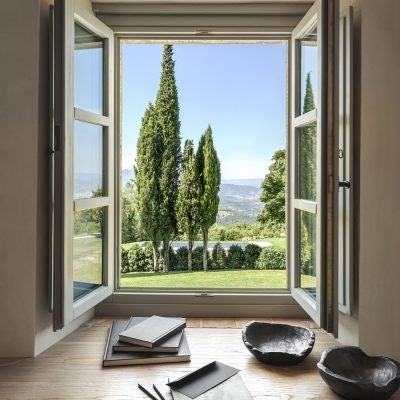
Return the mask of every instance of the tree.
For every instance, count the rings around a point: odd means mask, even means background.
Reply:
[[[213,143],[212,130],[209,125],[207,129],[200,139],[196,157],[196,162],[199,180],[200,196],[200,212],[201,220],[200,224],[203,238],[203,269],[207,272],[208,248],[208,230],[216,221],[216,217],[218,212],[219,200],[219,193],[221,180],[220,163]]]
[[[316,201],[316,155],[317,133],[317,128],[316,121],[302,128],[299,153],[299,196],[303,199]],[[301,243],[302,252],[301,257],[301,263],[303,271],[308,274],[315,275],[315,254],[313,240],[316,228],[315,221],[315,215],[307,212],[302,212]],[[310,71],[306,79],[306,87],[303,105],[303,114],[315,109],[314,95],[312,85]]]
[[[155,103],[155,108],[157,113],[159,128],[162,140],[161,163],[161,168],[157,177],[159,177],[159,212],[158,219],[160,223],[163,246],[164,271],[168,273],[169,261],[169,247],[170,241],[177,230],[176,214],[175,212],[179,180],[179,171],[181,155],[180,150],[181,143],[180,134],[179,107],[177,87],[175,79],[173,55],[173,49],[171,45],[165,45],[163,53],[162,68],[159,88]]]
[[[188,242],[188,270],[192,271],[192,253],[195,237],[200,227],[200,210],[199,193],[200,195],[198,180],[195,155],[192,140],[186,140],[184,148],[184,152],[182,164],[182,169],[176,209],[177,211],[177,215],[178,227],[180,231],[186,234]]]
[[[121,199],[121,223],[122,227],[121,229],[122,237],[121,239],[122,243],[128,243],[133,242],[138,240],[137,224],[135,212],[135,185],[133,180],[129,180],[122,192]]]
[[[273,162],[269,168],[269,172],[266,175],[261,187],[262,190],[260,200],[264,203],[264,207],[261,213],[257,216],[258,221],[264,224],[272,223],[281,226],[285,225],[285,180],[286,182],[285,173],[285,150],[279,150],[274,153],[272,160]]]
[[[153,259],[154,271],[158,272],[159,268],[158,259],[158,245],[162,238],[162,227],[160,219],[160,198],[161,196],[158,178],[161,172],[161,165],[160,161],[161,151],[161,137],[157,119],[157,115],[153,105],[150,103],[144,114],[137,145],[137,156],[135,170],[136,193],[135,200],[136,212],[139,230],[144,237],[152,242],[153,250]]]

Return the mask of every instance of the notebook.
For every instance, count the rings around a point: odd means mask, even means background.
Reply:
[[[113,346],[113,352],[149,352],[172,353],[177,353],[179,348],[180,343],[183,335],[183,330],[182,330],[164,341],[157,346],[152,348],[145,347],[131,344],[123,342],[119,340],[116,341]],[[127,322],[123,330],[125,330],[132,326],[136,325],[149,317],[131,317]]]
[[[181,318],[172,318],[156,316],[152,316],[137,324],[129,328],[122,331],[119,335],[119,340],[131,344],[152,348],[157,346],[164,341],[183,329],[186,325],[185,319]]]
[[[117,341],[119,332],[124,329],[126,325],[126,321],[114,321],[111,325],[108,336],[103,359],[103,367],[114,366],[148,364],[171,363],[190,361],[190,352],[185,332],[183,332],[181,342],[177,353],[165,353],[121,352],[113,352],[111,345]]]

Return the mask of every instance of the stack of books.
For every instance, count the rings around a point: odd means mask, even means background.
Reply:
[[[184,318],[172,318],[156,316],[150,317],[132,317],[127,321],[113,321],[110,328],[103,359],[103,367],[112,366],[165,363],[190,361],[190,353],[185,331],[186,321]]]

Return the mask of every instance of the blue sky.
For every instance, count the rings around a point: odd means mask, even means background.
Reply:
[[[286,133],[286,50],[284,44],[180,44],[174,46],[175,71],[179,97],[182,145],[187,138],[192,138],[196,144],[209,123],[213,129],[214,141],[221,163],[222,179],[238,179],[261,178],[266,174],[272,156],[275,151],[285,147]],[[132,169],[136,154],[136,145],[142,116],[147,105],[155,100],[159,84],[162,53],[162,45],[154,44],[124,44],[122,52],[122,169]]]

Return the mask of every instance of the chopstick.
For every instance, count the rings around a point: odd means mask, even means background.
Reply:
[[[142,385],[138,384],[138,388],[150,398],[150,399],[155,400],[159,400],[143,387]]]
[[[153,384],[153,388],[154,390],[160,398],[160,400],[166,400],[165,398],[160,392],[157,387]]]

